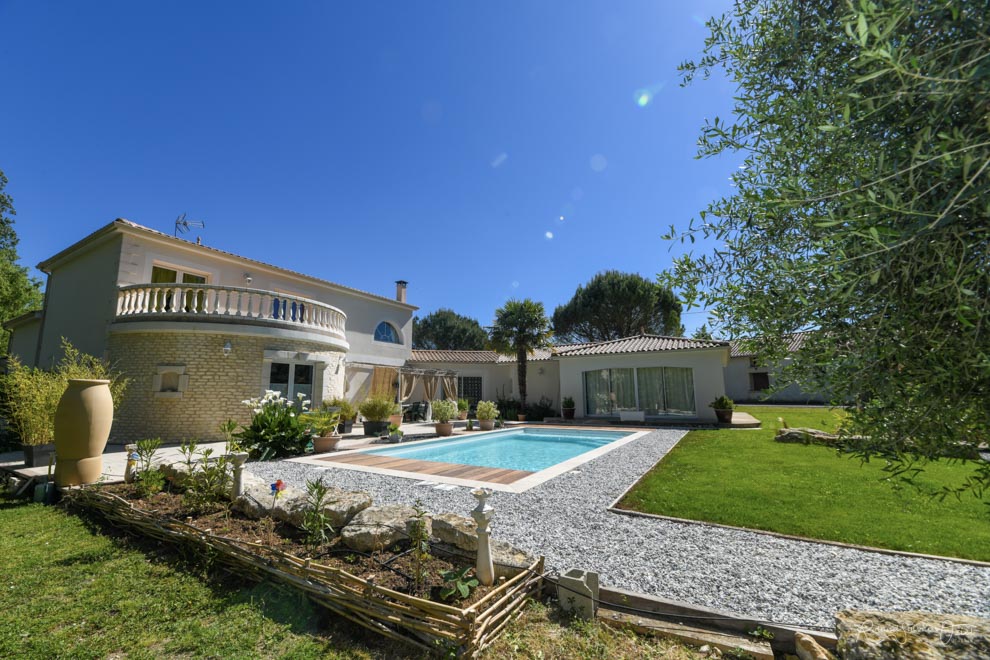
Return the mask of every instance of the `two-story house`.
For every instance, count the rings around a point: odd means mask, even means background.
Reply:
[[[44,309],[10,321],[10,352],[27,364],[46,368],[58,361],[63,336],[82,352],[105,357],[132,382],[115,418],[112,440],[120,441],[152,436],[175,442],[184,438],[217,438],[219,422],[229,419],[246,424],[252,412],[242,401],[259,396],[266,389],[279,390],[291,399],[301,395],[315,404],[324,399],[368,390],[375,371],[401,367],[411,355],[412,313],[417,309],[406,302],[406,282],[398,281],[395,299],[379,296],[168,235],[119,218],[38,265],[47,275]]]

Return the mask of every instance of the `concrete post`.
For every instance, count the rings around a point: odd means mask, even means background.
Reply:
[[[477,551],[476,576],[481,584],[488,586],[492,585],[494,581],[494,568],[491,553],[491,548],[489,530],[489,525],[494,509],[487,504],[487,499],[491,496],[493,491],[489,489],[479,488],[471,491],[472,495],[478,500],[478,505],[470,514],[477,524],[478,546]]]
[[[244,465],[248,457],[248,453],[244,452],[236,452],[228,454],[228,456],[233,465],[233,479],[231,499],[233,500],[243,494],[243,473]]]

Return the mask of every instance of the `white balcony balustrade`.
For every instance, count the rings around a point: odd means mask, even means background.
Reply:
[[[337,308],[312,300],[269,291],[217,285],[185,284],[142,284],[119,287],[116,315],[117,320],[179,320],[233,322],[242,321],[255,325],[270,325],[324,333],[344,338],[346,315]]]

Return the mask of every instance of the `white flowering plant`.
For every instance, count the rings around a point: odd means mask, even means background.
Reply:
[[[243,401],[254,413],[251,423],[234,436],[239,440],[238,444],[252,459],[263,460],[303,454],[311,438],[309,426],[303,421],[302,416],[309,409],[310,401],[300,394],[296,403],[286,399],[279,391],[267,390],[262,397]]]

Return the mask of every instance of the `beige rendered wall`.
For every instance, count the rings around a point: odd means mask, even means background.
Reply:
[[[778,369],[750,369],[750,357],[734,357],[729,360],[729,364],[725,368],[726,394],[736,402],[801,403],[812,403],[819,404],[824,402],[825,398],[821,393],[808,392],[796,384],[792,384],[767,396],[764,392],[750,390],[750,382],[749,373],[756,371],[769,371],[771,387],[775,384],[775,375]],[[790,360],[785,360],[785,364]]]
[[[104,356],[108,326],[116,313],[118,263],[120,255],[121,236],[114,234],[53,268],[47,280],[45,315],[42,325],[42,337],[37,366],[48,369],[61,358],[61,337],[67,337],[76,348],[85,353],[100,357]]]
[[[560,406],[560,386],[559,363],[555,360],[527,361],[527,404],[533,404],[539,402],[542,397],[551,400],[553,406],[559,410]],[[508,366],[511,385],[505,395],[519,401],[518,374],[517,365],[514,361]]]
[[[116,414],[110,440],[116,443],[132,442],[143,438],[158,437],[167,442],[178,442],[189,437],[204,441],[221,439],[217,426],[228,417],[243,425],[250,421],[251,411],[241,401],[262,395],[267,366],[265,351],[306,352],[311,360],[318,362],[314,375],[314,392],[321,392],[327,397],[339,396],[343,389],[342,353],[329,351],[319,343],[277,338],[240,336],[233,339],[234,349],[230,356],[224,357],[222,348],[229,335],[202,333],[157,332],[112,332],[108,343],[109,353],[115,364],[131,381],[122,404]],[[188,381],[183,392],[161,394],[153,391],[154,378],[161,366],[182,366]]]
[[[41,328],[41,319],[37,318],[17,325],[11,332],[10,341],[8,348],[9,354],[18,358],[22,364],[29,366],[35,366],[35,360],[38,336]]]
[[[494,401],[500,393],[504,390],[507,396],[511,390],[510,367],[514,370],[514,365],[503,364],[467,363],[433,363],[415,362],[409,366],[422,369],[432,369],[455,372],[462,377],[482,377],[482,399]],[[425,400],[426,396],[422,384],[418,383],[410,400],[415,401]]]
[[[302,277],[297,278],[247,262],[233,255],[226,257],[192,245],[186,245],[139,235],[127,234],[124,239],[119,276],[121,285],[150,282],[152,266],[159,264],[187,270],[206,275],[210,284],[275,291],[307,298],[339,308],[347,315],[346,336],[350,347],[348,361],[398,366],[411,356],[412,309],[407,306],[318,283]],[[402,345],[373,341],[375,329],[381,321],[389,322],[397,328],[403,341]],[[291,258],[292,252],[284,251],[272,256],[272,261]],[[288,264],[294,270],[305,271],[308,263]]]
[[[724,366],[728,358],[728,348],[722,349],[679,351],[578,357],[559,357],[561,395],[574,397],[576,408],[576,417],[584,417],[586,408],[584,399],[583,372],[597,369],[643,367],[685,367],[693,369],[694,390],[698,421],[716,422],[714,411],[707,405],[725,392]]]

